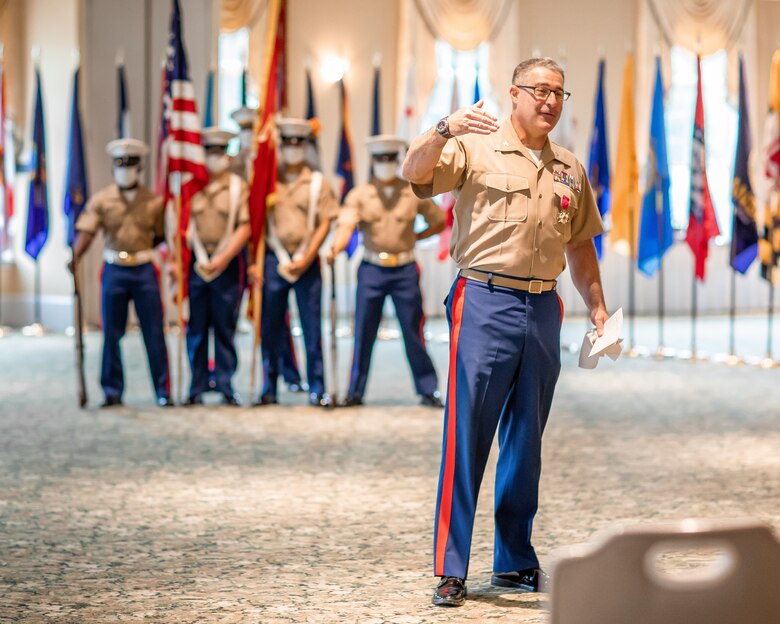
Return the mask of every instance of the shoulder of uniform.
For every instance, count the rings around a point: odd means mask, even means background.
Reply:
[[[570,167],[576,167],[579,163],[577,157],[569,150],[551,141],[550,144],[556,159]]]

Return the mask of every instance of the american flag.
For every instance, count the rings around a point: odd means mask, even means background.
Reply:
[[[177,233],[181,240],[182,258],[182,267],[185,273],[189,265],[189,251],[185,243],[190,214],[190,199],[208,184],[208,173],[205,166],[205,153],[201,144],[200,121],[196,109],[194,88],[189,76],[186,53],[181,32],[181,15],[178,0],[172,0],[171,25],[166,60],[161,133],[162,145],[160,166],[164,173],[162,177],[165,182],[164,194],[166,206],[170,206],[169,200],[179,191],[181,196],[181,212],[178,222]]]

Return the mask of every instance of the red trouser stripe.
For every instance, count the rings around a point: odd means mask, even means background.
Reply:
[[[444,560],[449,534],[452,506],[452,498],[455,464],[456,443],[457,403],[457,373],[458,347],[464,301],[466,278],[459,278],[452,300],[452,327],[450,341],[449,378],[447,405],[447,417],[446,448],[437,527],[437,547],[435,561],[435,574],[440,576],[444,574]]]
[[[561,324],[563,322],[564,318],[564,304],[560,296],[556,291],[556,297],[557,295],[560,309]]]

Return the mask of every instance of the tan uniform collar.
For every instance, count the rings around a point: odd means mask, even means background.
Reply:
[[[506,152],[519,152],[535,165],[537,161],[531,155],[528,149],[520,140],[511,122],[511,118],[507,118],[501,125],[494,136],[495,146],[495,151]],[[564,163],[570,167],[574,167],[574,161],[571,155],[565,150],[559,146],[554,144],[547,138],[542,149],[541,160],[539,167],[543,167],[548,163],[554,160]]]
[[[393,184],[393,192],[389,196],[384,193],[383,189],[384,185],[376,178],[372,176],[370,183],[374,186],[378,196],[379,196],[383,203],[387,207],[393,207],[397,202],[403,189],[409,184],[406,181],[398,178],[396,178]]]
[[[111,194],[112,198],[130,204],[139,202],[154,196],[148,188],[140,182],[135,189],[136,193],[135,197],[131,202],[126,199],[119,188],[116,184],[111,184]]]
[[[208,194],[212,195],[217,193],[223,189],[229,186],[230,180],[230,172],[224,170],[219,176],[214,179],[210,181],[205,190]]]
[[[291,188],[293,188],[301,184],[307,184],[311,182],[312,174],[312,170],[308,166],[304,165],[299,175],[293,182],[289,183],[285,180],[285,170],[284,166],[279,169],[279,181],[283,184]]]

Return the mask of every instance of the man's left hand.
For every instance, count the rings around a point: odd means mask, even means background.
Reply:
[[[604,332],[604,325],[610,316],[605,307],[599,307],[591,311],[591,321],[595,327],[597,331],[598,336],[602,336]]]

